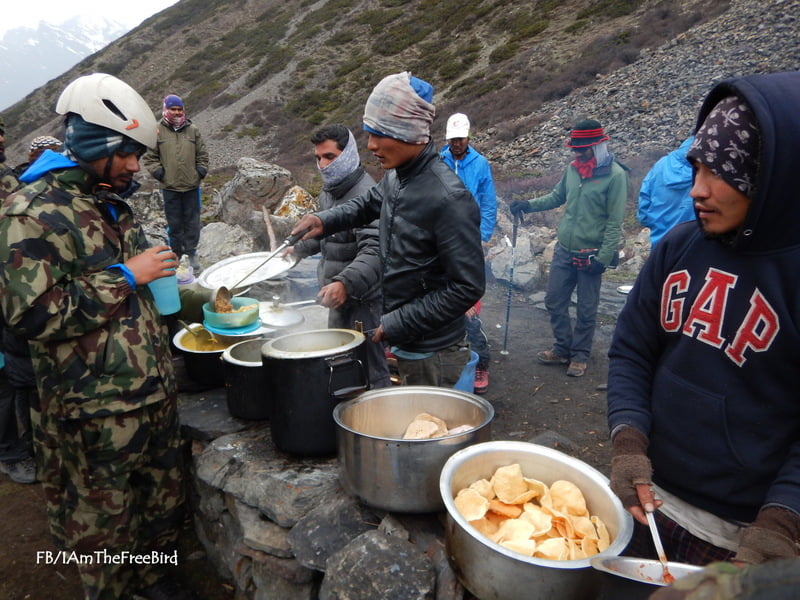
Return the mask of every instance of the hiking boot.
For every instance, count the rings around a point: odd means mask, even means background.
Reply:
[[[538,361],[542,364],[549,365],[563,365],[569,363],[569,359],[558,355],[551,349],[545,350],[538,353],[537,356]]]
[[[32,458],[28,458],[19,461],[11,462],[0,461],[0,471],[7,474],[14,482],[22,484],[31,484],[37,482],[35,464]]]
[[[488,371],[480,368],[476,368],[474,380],[474,393],[479,394],[483,394],[488,390],[489,382],[489,378]]]
[[[197,600],[197,598],[191,591],[184,588],[173,579],[169,577],[164,577],[155,583],[137,592],[137,596],[149,600]]]
[[[567,376],[576,377],[581,377],[584,375],[587,368],[587,363],[581,362],[570,362],[566,374]]]
[[[189,263],[193,270],[193,274],[197,275],[203,270],[200,264],[196,254],[189,254]]]

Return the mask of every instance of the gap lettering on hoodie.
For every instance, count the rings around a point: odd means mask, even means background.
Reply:
[[[685,269],[669,274],[662,287],[660,310],[661,325],[665,332],[679,332],[716,348],[724,348],[726,356],[741,367],[747,360],[746,351],[761,352],[768,350],[779,332],[779,320],[777,314],[757,287],[749,299],[750,308],[737,329],[733,341],[729,342],[721,335],[728,299],[738,280],[737,276],[709,267],[703,286],[695,298],[685,319],[681,323],[681,317],[687,299],[685,295],[691,283],[691,276]]]

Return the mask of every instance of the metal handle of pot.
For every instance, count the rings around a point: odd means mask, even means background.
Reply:
[[[368,390],[368,382],[365,369],[362,361],[356,358],[352,358],[350,354],[344,354],[325,359],[329,369],[328,396],[338,399],[345,398]],[[337,370],[341,371],[356,365],[360,374],[361,374],[363,383],[360,385],[356,385],[334,390],[334,375]]]

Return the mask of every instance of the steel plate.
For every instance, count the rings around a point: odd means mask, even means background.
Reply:
[[[303,315],[297,310],[284,308],[285,305],[276,305],[272,302],[260,302],[259,316],[263,324],[267,326],[276,328],[289,327],[300,324],[304,321]]]
[[[261,282],[281,276],[296,264],[296,258],[291,256],[285,257],[275,256],[260,267],[258,266],[265,261],[272,252],[257,252],[226,258],[205,269],[196,281],[203,287],[213,290],[223,286],[230,288],[235,285],[240,288],[254,285]],[[244,276],[248,276],[245,280],[241,281]],[[247,274],[256,269],[252,274]]]
[[[590,559],[590,563],[593,568],[614,575],[635,581],[652,585],[661,586],[669,585],[663,580],[663,568],[661,563],[657,560],[621,556],[609,557],[597,556]],[[691,574],[701,571],[702,567],[688,564],[668,561],[668,571],[676,580]]]

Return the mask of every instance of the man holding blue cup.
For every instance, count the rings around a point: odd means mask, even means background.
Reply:
[[[172,554],[175,550],[184,499],[176,386],[170,351],[168,329],[160,314],[150,284],[164,280],[175,280],[177,257],[166,244],[150,247],[143,230],[123,198],[131,185],[144,150],[156,144],[156,121],[146,102],[129,85],[110,75],[98,73],[77,78],[63,90],[55,110],[65,116],[64,153],[47,152],[23,175],[24,186],[8,196],[0,212],[0,308],[10,329],[29,342],[38,394],[31,411],[37,474],[42,482],[51,533],[59,549],[82,556],[127,551],[133,555]],[[169,579],[164,566],[125,562],[77,564],[86,596],[97,599],[130,597],[187,599],[193,597]]]

